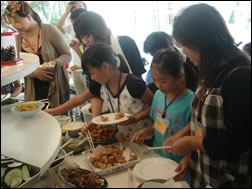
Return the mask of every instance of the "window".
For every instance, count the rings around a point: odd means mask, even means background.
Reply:
[[[151,32],[158,31],[163,31],[169,34],[172,34],[172,26],[174,17],[180,9],[197,3],[201,3],[201,1],[145,1],[123,1],[119,2],[113,1],[87,1],[88,10],[98,12],[105,20],[114,35],[128,35],[134,39],[137,44],[142,57],[146,58],[151,63],[152,57],[143,52],[143,44],[145,39]],[[234,38],[236,43],[242,42],[242,46],[251,40],[251,1],[202,1],[202,3],[206,3],[216,8],[224,18],[231,33]],[[148,71],[149,66],[145,67]],[[133,10],[135,14],[131,14]]]

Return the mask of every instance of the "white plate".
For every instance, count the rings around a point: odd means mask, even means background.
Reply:
[[[108,113],[110,114],[105,114],[98,116],[94,118],[93,118],[91,122],[92,122],[99,125],[108,125],[120,123],[129,119],[129,118],[127,117],[131,115],[127,113],[124,113],[124,117],[120,119],[115,119],[115,117],[116,113]],[[108,117],[108,121],[101,121],[100,117],[102,116],[104,117]]]
[[[136,177],[137,178],[142,181],[144,181],[154,179],[163,179],[167,180],[170,178],[172,178],[178,174],[175,170],[178,165],[175,161],[165,158],[150,158],[141,161],[134,167],[133,172]]]
[[[71,69],[67,69],[68,72],[83,72],[83,70],[81,69],[77,69],[73,71]]]

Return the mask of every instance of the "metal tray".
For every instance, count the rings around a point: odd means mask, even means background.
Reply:
[[[41,169],[37,167],[33,166],[18,160],[11,158],[7,156],[5,156],[13,160],[24,164],[30,167],[31,168],[30,172],[31,178],[29,180],[18,186],[18,188],[30,188],[40,180],[40,175]],[[1,187],[3,187],[2,185]]]

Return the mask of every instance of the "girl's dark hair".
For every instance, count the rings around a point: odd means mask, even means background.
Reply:
[[[248,43],[243,46],[243,50],[245,50],[250,56],[251,58],[251,42]]]
[[[106,45],[103,43],[96,43],[92,45],[91,45],[83,55],[82,58],[82,69],[88,72],[88,66],[99,68],[102,66],[103,62],[107,62],[115,68],[117,67],[117,62],[116,57],[118,57],[120,61],[120,65],[119,70],[120,70],[125,73],[129,73],[129,71],[126,63],[121,55],[117,54],[118,55],[115,54],[110,46]]]
[[[241,54],[240,50],[237,48],[235,43],[230,33],[229,32],[224,20],[218,11],[213,7],[206,4],[198,4],[187,7],[174,19],[173,32],[173,36],[176,41],[183,46],[199,51],[200,54],[199,75],[198,81],[204,80],[205,85],[209,87],[213,81],[217,76],[219,70],[222,63],[227,60],[231,57]]]
[[[172,48],[167,48],[165,49],[161,49],[156,52],[153,58],[152,62],[151,67],[154,65],[158,65],[160,69],[161,72],[167,75],[171,75],[175,78],[177,78],[178,77],[180,72],[183,71],[183,58],[181,54],[176,50]]]
[[[83,13],[86,12],[86,9],[80,8],[78,9],[77,9],[70,14],[70,18],[73,22],[74,21]]]
[[[107,42],[110,46],[110,42],[111,32],[108,28],[103,18],[98,14],[94,12],[90,11],[86,11],[86,12],[80,15],[74,23],[74,30],[78,38],[81,38],[81,36],[89,35],[91,34],[94,36],[95,42]]]
[[[174,47],[171,36],[164,32],[154,32],[147,36],[147,37],[145,41],[144,42],[144,51],[145,53],[149,53],[153,55],[159,50],[162,49],[170,47],[168,46]]]
[[[20,9],[15,12],[18,16],[22,17],[26,17],[28,13],[29,14],[31,15],[31,16],[39,25],[41,28],[42,22],[40,16],[34,11],[33,10],[27,2],[23,1],[17,1],[21,6],[20,5]],[[6,8],[7,10],[11,12],[12,10],[10,6],[8,5]]]

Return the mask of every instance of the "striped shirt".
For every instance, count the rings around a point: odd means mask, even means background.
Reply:
[[[251,161],[250,132],[251,120],[250,116],[251,112],[251,65],[250,68],[244,66],[234,70],[242,61],[242,64],[251,64],[249,63],[245,63],[246,60],[239,57],[232,61],[231,61],[216,84],[207,97],[202,107],[201,114],[201,124],[197,124],[198,105],[200,96],[204,86],[200,83],[196,90],[195,95],[192,101],[191,114],[191,135],[195,137],[196,126],[200,127],[202,131],[203,143],[206,152],[199,151],[192,151],[190,163],[191,171],[191,186],[196,188],[209,186],[216,187],[232,187],[247,184],[251,186]],[[241,149],[237,149],[236,145],[241,146]],[[228,93],[233,98],[230,98],[227,94]],[[239,73],[240,78],[236,77]],[[233,150],[236,153],[229,152]]]

